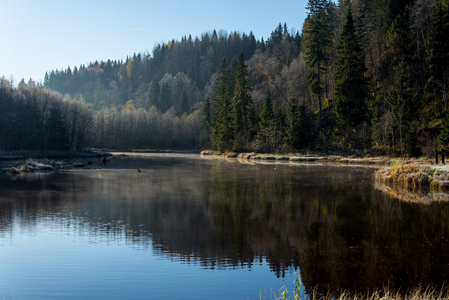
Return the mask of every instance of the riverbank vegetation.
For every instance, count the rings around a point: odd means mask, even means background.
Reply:
[[[423,189],[442,190],[446,191],[449,190],[449,168],[443,167],[435,167],[427,165],[407,164],[396,163],[391,166],[380,168],[375,174],[377,180],[381,182],[397,184],[410,190],[419,190]]]
[[[383,300],[387,299],[392,300],[406,300],[404,299],[413,300],[445,300],[449,299],[449,295],[445,289],[439,290],[432,288],[416,288],[415,290],[405,293],[390,291],[387,287],[382,291],[378,291],[370,293],[363,294],[363,293],[354,294],[347,292],[342,292],[339,296],[329,295],[321,295],[315,292],[311,295],[306,296],[302,298],[299,293],[294,293],[290,296],[288,293],[277,296],[271,296],[270,299],[281,300],[299,299],[322,300]]]
[[[187,36],[158,45],[149,53],[138,53],[118,61],[107,60],[48,72],[42,85],[22,80],[17,86],[3,78],[0,87],[0,150],[76,150],[88,148],[113,149],[215,149],[221,152],[238,152],[293,153],[299,151],[342,152],[409,157],[422,155],[431,156],[435,148],[444,149],[449,142],[448,100],[449,66],[447,37],[449,32],[449,3],[445,0],[406,0],[398,1],[370,0],[350,1],[308,0],[308,15],[301,30],[293,30],[279,23],[268,38],[257,39],[253,33],[210,31],[197,37]]]
[[[343,292],[337,297],[329,295],[324,295],[312,294],[304,299],[319,300],[326,300],[330,299],[341,300],[382,300],[386,299],[393,300],[431,300],[438,299],[440,300],[449,299],[449,296],[446,290],[439,290],[432,288],[418,288],[412,291],[405,293],[391,291],[386,288],[385,290],[364,294],[363,293],[357,294],[352,294],[347,292]],[[271,298],[278,300],[301,299],[299,293],[294,295],[285,297],[281,295],[282,296]]]

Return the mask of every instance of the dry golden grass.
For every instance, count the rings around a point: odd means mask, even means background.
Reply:
[[[286,294],[275,297],[271,297],[271,299],[281,300],[298,299],[323,300],[432,300],[436,299],[441,300],[449,300],[449,295],[447,289],[443,288],[439,290],[432,288],[417,288],[412,291],[404,293],[392,291],[386,287],[383,291],[378,291],[370,293],[355,293],[343,292],[337,297],[331,294],[323,295],[317,294],[316,289],[309,295],[301,295],[297,293],[293,293],[292,295],[286,295]]]
[[[376,180],[381,182],[397,184],[401,186],[412,190],[419,189],[449,190],[449,172],[442,170],[436,170],[428,166],[425,166],[413,164],[405,164],[397,163],[390,166],[379,169],[375,174]]]

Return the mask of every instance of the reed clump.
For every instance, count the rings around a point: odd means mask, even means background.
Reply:
[[[433,287],[429,287],[425,288],[421,287],[416,288],[410,291],[404,292],[393,290],[387,287],[382,290],[372,292],[360,293],[353,293],[345,291],[340,292],[338,296],[329,292],[327,294],[319,293],[316,287],[310,294],[303,294],[299,288],[298,284],[293,293],[289,293],[285,288],[282,288],[280,295],[270,297],[270,299],[281,300],[299,299],[318,300],[432,300],[436,299],[441,300],[449,300],[449,294],[446,288],[437,289]]]
[[[446,289],[437,290],[433,288],[428,288],[424,289],[418,288],[410,292],[404,294],[400,292],[391,291],[388,289],[381,291],[374,292],[370,294],[353,294],[344,292],[337,298],[330,297],[322,298],[313,298],[316,299],[327,299],[350,300],[360,300],[364,299],[371,300],[385,300],[389,299],[394,300],[421,300],[444,299],[449,299],[449,296]]]
[[[380,181],[380,182],[396,184],[403,187],[413,190],[420,189],[445,190],[449,190],[449,171],[441,169],[442,170],[435,169],[429,166],[425,166],[414,164],[395,163],[391,166],[379,169],[375,174],[376,180]]]

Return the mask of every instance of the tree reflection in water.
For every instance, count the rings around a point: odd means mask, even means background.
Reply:
[[[198,264],[210,269],[249,268],[265,259],[276,276],[283,277],[287,270],[300,270],[303,283],[308,291],[316,287],[321,292],[338,292],[342,289],[363,292],[388,286],[393,289],[405,290],[421,284],[446,284],[449,274],[449,203],[437,202],[426,205],[401,202],[374,188],[372,168],[311,164],[267,164],[248,165],[226,160],[205,160],[195,156],[162,156],[154,155],[111,160],[108,167],[112,170],[63,172],[17,176],[1,175],[0,188],[0,236],[18,222],[31,228],[43,218],[49,218],[61,226],[75,226],[94,237],[110,240],[125,240],[145,247],[152,245],[155,253],[171,255],[172,259]],[[138,166],[143,172],[134,172]]]

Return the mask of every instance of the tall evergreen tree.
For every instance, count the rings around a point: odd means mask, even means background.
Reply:
[[[218,71],[218,77],[215,84],[211,107],[212,105],[211,124],[212,129],[211,132],[211,139],[216,148],[221,152],[231,150],[234,139],[234,118],[232,106],[232,96],[229,70],[224,57]]]
[[[398,140],[399,142],[401,154],[403,154],[405,149],[405,144],[407,144],[407,139],[414,139],[413,135],[410,134],[413,129],[413,120],[416,119],[416,115],[418,107],[418,94],[410,87],[409,70],[404,60],[399,65],[395,76],[396,82],[392,89],[389,91],[388,98],[388,102],[391,112],[392,117],[393,135],[392,134],[393,142],[393,153]]]
[[[308,147],[312,141],[314,134],[313,125],[311,121],[310,113],[304,101],[299,106],[297,111],[298,117],[298,132],[297,143],[300,148]]]
[[[159,108],[162,113],[164,113],[168,111],[172,105],[171,98],[171,93],[169,85],[165,83],[165,84],[162,85],[160,97],[160,103]]]
[[[284,145],[288,148],[295,149],[299,149],[298,137],[299,131],[298,107],[295,99],[291,99],[287,107],[285,115],[285,124],[284,141]]]
[[[47,141],[47,149],[56,150],[69,150],[69,138],[67,133],[67,129],[62,119],[61,107],[58,103],[54,103],[50,109],[50,115],[46,124],[46,132],[48,136]]]
[[[430,48],[429,63],[429,68],[430,74],[428,82],[428,88],[438,97],[437,101],[443,100],[443,106],[442,108],[447,109],[447,103],[449,83],[449,43],[448,39],[449,33],[449,7],[445,7],[442,0],[436,0],[431,12],[430,17],[429,48]]]
[[[269,152],[273,153],[276,149],[279,143],[282,139],[282,133],[279,132],[281,129],[274,115],[273,104],[269,91],[264,101],[259,110],[258,117],[258,131],[256,137],[256,144],[258,149],[265,152]]]
[[[188,99],[186,90],[184,88],[183,90],[180,97],[180,98],[178,102],[177,109],[177,115],[180,116],[185,113],[188,113],[189,109]]]
[[[449,144],[449,114],[447,114],[444,120],[442,129],[438,138],[438,142],[440,149],[448,150],[447,149],[447,148]]]
[[[356,33],[351,7],[349,6],[347,12],[344,25],[340,35],[337,50],[338,55],[337,60],[337,84],[335,94],[335,112],[338,124],[341,129],[348,129],[356,126],[366,119],[368,110],[367,102],[368,92],[367,81],[365,75],[364,53],[359,43],[359,39]]]
[[[306,63],[310,71],[308,77],[308,84],[311,92],[318,97],[319,111],[319,127],[321,126],[323,93],[322,88],[322,82],[326,68],[326,64],[328,60],[328,50],[332,42],[331,36],[332,32],[329,16],[330,5],[329,0],[308,0],[307,8],[309,11],[305,21],[304,32],[305,57]]]
[[[250,129],[253,125],[255,120],[254,119],[255,114],[254,109],[254,105],[249,94],[250,90],[249,83],[249,77],[247,69],[243,52],[241,52],[238,59],[237,65],[235,85],[234,95],[232,103],[233,107],[234,124],[235,132],[235,136],[239,139],[238,143],[243,143],[248,142]],[[237,146],[243,146],[242,144]]]
[[[261,108],[259,112],[259,119],[258,123],[259,127],[259,130],[262,130],[266,128],[271,125],[271,123],[274,117],[273,112],[273,106],[270,93],[268,91],[268,93]]]
[[[149,108],[153,106],[154,106],[160,110],[160,88],[158,83],[157,80],[153,80],[151,83],[149,90],[148,97],[148,106]]]
[[[211,104],[210,99],[211,98],[207,97],[204,104],[203,109],[203,125],[205,128],[210,129],[211,125]]]

